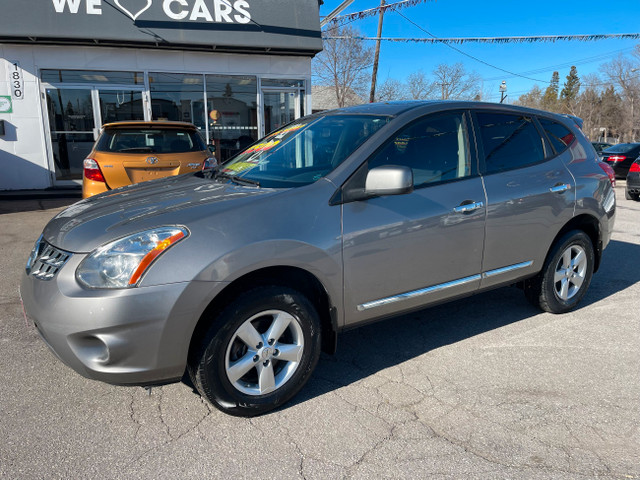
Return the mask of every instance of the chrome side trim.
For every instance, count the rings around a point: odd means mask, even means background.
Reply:
[[[365,303],[357,306],[357,311],[364,311],[373,308],[424,295],[465,284],[482,279],[480,274],[449,282],[409,292],[404,293],[389,297]]]
[[[508,266],[482,273],[482,278],[484,279],[516,270],[528,267],[532,265],[534,261],[528,261]]]
[[[534,261],[527,261],[486,272],[437,285],[409,292],[404,293],[381,299],[368,302],[357,306],[357,311],[363,311],[389,304],[436,292],[449,288],[460,286],[474,281],[488,278],[531,266]]]

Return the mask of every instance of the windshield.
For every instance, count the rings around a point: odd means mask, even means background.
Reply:
[[[626,153],[630,151],[638,146],[637,144],[618,144],[620,145],[615,145],[604,149],[603,152],[608,153]]]
[[[206,147],[198,132],[194,130],[171,128],[160,129],[156,128],[149,129],[139,128],[116,128],[104,130],[96,145],[96,150],[102,152],[125,153],[180,153],[204,151]]]
[[[312,183],[323,177],[333,170],[380,128],[388,123],[392,117],[386,116],[356,115],[330,115],[317,118],[303,118],[272,133],[248,148],[220,167],[220,172],[228,176],[233,176],[258,183],[261,186],[269,188],[298,187]]]

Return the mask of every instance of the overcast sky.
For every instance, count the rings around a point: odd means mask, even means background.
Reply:
[[[623,0],[606,2],[590,0],[577,1],[539,0],[535,2],[525,1],[492,2],[475,0],[436,0],[400,10],[402,14],[437,37],[507,36],[630,33],[640,33],[640,0]],[[621,54],[630,55],[638,40],[601,40],[592,42],[564,41],[552,43],[514,44],[481,44],[469,43],[454,46],[470,55],[499,68],[541,80],[537,85],[545,89],[555,69],[560,72],[561,86],[572,65],[576,65],[580,76],[599,71],[601,65]],[[463,63],[466,69],[476,71],[484,80],[483,91],[493,96],[492,101],[499,99],[498,87],[502,80],[506,80],[510,102],[537,84],[534,80],[508,75],[442,45],[382,42],[379,72],[379,83],[390,77],[400,80],[419,68],[429,74],[439,63]],[[383,37],[429,37],[424,32],[397,13],[389,13],[384,16]],[[377,36],[377,17],[354,21],[350,25],[358,28],[367,36]],[[380,0],[356,0],[343,14],[379,6]],[[342,2],[342,0],[326,0],[319,13],[326,15]],[[398,0],[386,0],[390,3]]]

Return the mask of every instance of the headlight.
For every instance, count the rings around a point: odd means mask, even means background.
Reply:
[[[42,244],[43,235],[39,235],[41,236],[36,240],[35,244],[27,261],[26,270],[27,274],[30,274],[32,268],[34,263],[39,255]]]
[[[99,247],[81,262],[76,271],[76,277],[81,284],[90,288],[126,288],[136,286],[146,271],[156,258],[173,245],[189,235],[188,230],[184,227],[161,227],[128,236]]]

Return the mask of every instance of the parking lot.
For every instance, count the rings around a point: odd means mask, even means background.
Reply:
[[[337,355],[323,355],[311,380],[298,396],[282,409],[259,418],[245,419],[227,416],[210,407],[189,385],[182,383],[152,389],[116,387],[84,379],[57,360],[23,317],[18,289],[26,258],[47,220],[76,199],[0,200],[0,478],[373,478],[640,478],[640,203],[624,200],[624,181],[618,181],[616,229],[602,263],[580,308],[566,315],[543,314],[528,304],[520,290],[508,287],[347,332],[340,336]]]

